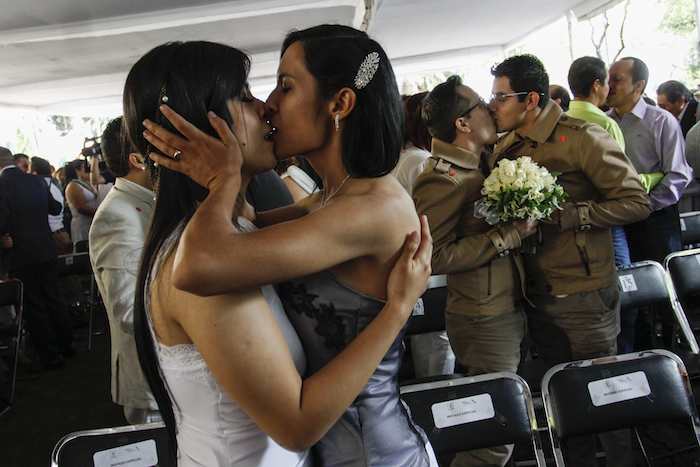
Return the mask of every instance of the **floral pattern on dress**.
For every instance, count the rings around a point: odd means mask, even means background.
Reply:
[[[277,292],[282,299],[286,312],[304,316],[316,322],[315,332],[323,338],[324,345],[328,348],[341,351],[349,341],[355,337],[355,324],[357,319],[354,313],[338,311],[332,303],[314,303],[319,296],[308,292],[306,287],[303,283],[288,282],[277,285]]]

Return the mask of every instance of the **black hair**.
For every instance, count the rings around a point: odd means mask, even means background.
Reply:
[[[452,143],[456,137],[455,120],[468,109],[471,104],[468,100],[457,92],[459,86],[463,84],[459,75],[454,75],[449,77],[446,81],[437,85],[428,95],[423,101],[422,112],[422,117],[429,131],[432,136],[449,143]]]
[[[569,69],[568,76],[568,80],[569,86],[574,96],[584,98],[590,96],[595,80],[605,84],[607,77],[607,72],[605,63],[597,57],[585,56],[574,60]]]
[[[665,95],[667,100],[672,103],[675,103],[682,99],[689,101],[693,100],[693,95],[683,83],[675,80],[668,80],[657,87],[657,95]]]
[[[429,151],[431,150],[431,136],[422,117],[422,105],[425,98],[428,94],[428,91],[402,97],[405,111],[405,129],[404,146],[411,142],[415,147]]]
[[[539,107],[544,108],[549,101],[549,78],[544,66],[538,58],[530,54],[511,56],[491,69],[491,73],[495,78],[504,77],[509,78],[510,86],[514,92],[535,92],[540,94]],[[522,95],[516,96],[520,102],[524,101],[527,95]]]
[[[180,134],[160,113],[159,106],[167,100],[167,104],[196,127],[212,136],[218,137],[206,115],[210,109],[232,126],[232,121],[227,104],[230,99],[239,98],[245,90],[250,63],[247,55],[235,48],[215,43],[198,41],[165,43],[149,51],[134,64],[127,77],[123,94],[125,135],[134,150],[146,156],[154,150],[143,136],[143,119],[151,119],[175,134]],[[206,196],[206,190],[184,175],[153,164],[147,157],[147,163],[153,177],[157,179],[157,196],[150,228],[146,238],[137,283],[134,305],[134,319],[135,337],[140,364],[159,408],[170,438],[170,452],[173,464],[177,456],[176,423],[172,401],[161,372],[145,306],[145,295],[148,291],[147,280],[164,243],[182,223],[186,223],[194,213],[198,202]]]
[[[15,162],[19,160],[20,159],[25,159],[28,161],[30,160],[29,156],[25,154],[21,153],[17,153],[13,155],[13,158]]]
[[[551,85],[549,95],[552,100],[560,99],[560,106],[565,112],[568,111],[571,99],[570,95],[567,89],[559,85]]]
[[[51,177],[51,168],[50,164],[47,160],[40,157],[35,156],[30,159],[31,167],[32,172],[36,172],[37,175],[45,177]]]
[[[125,139],[122,134],[122,117],[120,116],[108,122],[101,136],[100,143],[102,154],[107,166],[114,176],[121,177],[128,175],[129,171],[128,155],[129,153],[124,146]]]
[[[303,30],[293,31],[287,35],[282,46],[282,55],[293,43],[300,42],[304,51],[306,67],[316,80],[320,97],[325,100],[331,99],[338,90],[348,87],[354,90],[357,96],[354,109],[345,120],[342,138],[342,159],[345,170],[353,177],[377,177],[387,174],[395,167],[403,145],[404,113],[394,73],[388,57],[382,47],[365,33],[347,26],[337,25],[320,25]],[[379,54],[378,69],[369,83],[361,89],[355,88],[354,81],[362,62],[372,51]]]
[[[619,60],[628,60],[632,61],[632,77],[633,85],[640,81],[645,81],[645,84],[642,90],[643,93],[649,81],[649,70],[646,64],[641,59],[634,57],[625,57]]]
[[[78,169],[87,170],[87,162],[83,159],[76,159],[66,163],[64,167],[65,179],[65,186],[67,187],[69,183],[75,180],[79,179],[77,172]]]

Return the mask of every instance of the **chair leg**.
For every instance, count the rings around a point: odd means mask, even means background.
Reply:
[[[642,454],[646,463],[647,467],[652,467],[652,465],[645,449],[641,438],[638,431],[637,427],[634,427],[633,429]]]
[[[95,282],[94,277],[91,281],[90,291],[90,295],[88,307],[89,316],[88,337],[88,351],[91,351],[92,347],[93,330],[94,322],[94,302]]]

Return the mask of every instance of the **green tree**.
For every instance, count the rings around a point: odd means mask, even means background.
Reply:
[[[665,12],[660,25],[661,30],[674,33],[679,35],[688,36],[696,31],[695,0],[660,0],[665,7]]]

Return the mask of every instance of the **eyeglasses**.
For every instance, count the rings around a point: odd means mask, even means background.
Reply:
[[[487,104],[483,99],[479,99],[476,103],[471,106],[464,112],[457,117],[457,118],[461,118],[466,116],[470,114],[472,111],[478,107],[485,108],[487,108]]]
[[[514,92],[512,93],[492,93],[490,98],[490,102],[492,102],[505,103],[508,98],[516,96],[525,95],[529,94],[529,92]]]

